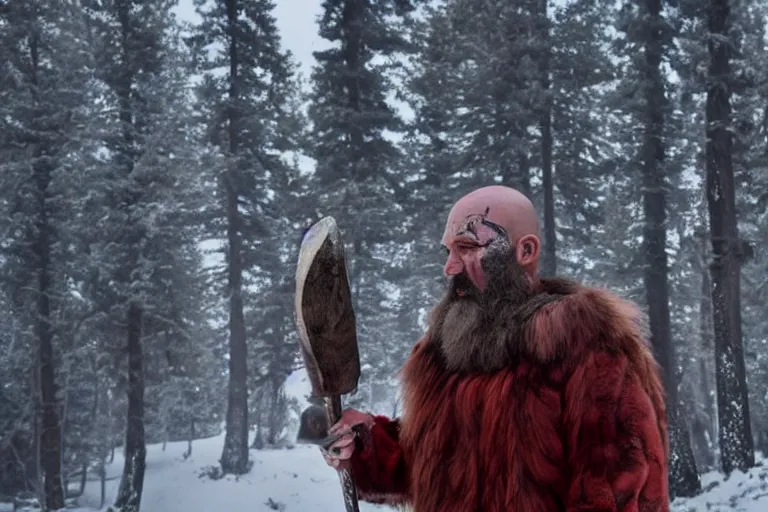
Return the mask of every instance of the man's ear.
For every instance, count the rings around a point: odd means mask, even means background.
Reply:
[[[537,262],[540,254],[541,244],[539,238],[532,234],[526,235],[518,239],[515,249],[518,264],[524,268],[528,268],[535,265]]]

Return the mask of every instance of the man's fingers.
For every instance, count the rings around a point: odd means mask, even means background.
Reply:
[[[352,444],[347,446],[335,447],[328,451],[326,455],[326,459],[331,461],[335,463],[339,461],[345,461],[351,459],[354,452],[354,445]]]
[[[333,453],[338,451],[351,445],[353,445],[356,436],[354,432],[348,432],[325,448],[329,451]]]
[[[351,464],[349,460],[333,459],[328,461],[329,466],[336,470],[349,469],[351,468]]]
[[[327,464],[338,469],[344,466],[342,465],[351,458],[355,450],[355,433],[349,432],[326,448],[321,448],[321,452]]]
[[[355,441],[359,431],[367,426],[369,418],[372,424],[372,416],[354,410],[348,409],[342,414],[342,418],[328,429],[328,438],[335,438],[337,439],[322,448],[322,454],[328,465],[337,469],[343,469],[348,467],[351,462],[350,460],[353,455],[356,448]]]
[[[328,434],[331,435],[342,435],[345,431],[349,431],[352,429],[352,425],[350,425],[345,422],[340,422],[335,424],[329,429]]]
[[[337,457],[340,462],[350,460],[352,456],[354,451],[354,446],[350,445],[340,448]]]
[[[362,425],[371,426],[373,422],[373,417],[369,414],[350,409],[346,409],[339,420],[329,428],[328,435],[335,435],[342,431],[354,429],[357,426]]]

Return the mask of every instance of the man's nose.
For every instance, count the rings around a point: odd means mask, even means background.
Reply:
[[[444,267],[444,272],[445,276],[450,277],[460,274],[464,268],[463,264],[460,259],[451,252],[448,257],[448,258]]]

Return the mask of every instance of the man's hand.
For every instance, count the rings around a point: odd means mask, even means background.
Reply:
[[[329,436],[337,437],[337,439],[321,451],[328,465],[336,469],[347,469],[349,466],[349,461],[355,450],[355,442],[360,429],[369,430],[374,426],[374,417],[370,414],[352,409],[348,409],[343,412],[341,417],[338,422],[331,427],[328,432]]]

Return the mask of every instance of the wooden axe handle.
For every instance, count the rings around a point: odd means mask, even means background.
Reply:
[[[339,474],[343,496],[347,512],[359,512],[358,498],[354,479],[350,469],[340,469]],[[324,397],[324,404],[329,426],[333,425],[338,422],[342,414],[342,405],[340,396],[333,396],[331,397]]]

